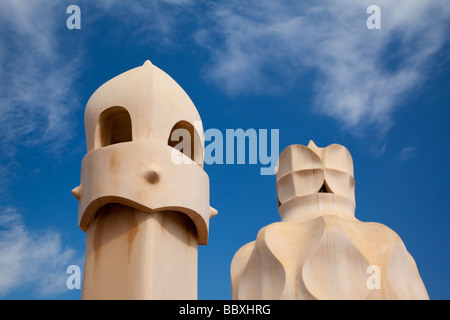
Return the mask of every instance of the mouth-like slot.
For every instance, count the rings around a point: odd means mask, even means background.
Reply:
[[[333,193],[325,181],[324,182],[322,186],[319,190],[318,192],[321,193]]]

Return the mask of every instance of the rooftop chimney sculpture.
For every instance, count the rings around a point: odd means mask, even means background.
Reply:
[[[217,213],[209,204],[209,177],[203,170],[203,152],[204,140],[200,117],[195,106],[181,87],[169,76],[147,60],[144,65],[119,75],[101,86],[91,97],[87,104],[85,112],[85,123],[87,151],[81,166],[81,185],[72,191],[79,202],[78,224],[81,229],[87,233],[82,295],[82,299],[197,299],[197,270],[198,244],[206,245],[208,240],[209,219]],[[176,143],[172,138],[172,133],[177,129],[183,129],[190,134],[191,150],[184,155],[173,148]],[[174,152],[184,159],[181,163],[174,163],[173,158]]]
[[[352,159],[348,150],[341,145],[333,144],[325,148],[319,148],[311,141],[307,147],[300,145],[292,145],[283,150],[279,157],[276,185],[278,197],[278,209],[282,221],[268,225],[260,230],[255,241],[243,246],[235,255],[231,265],[232,299],[428,299],[428,295],[413,258],[408,252],[399,236],[389,228],[379,223],[364,223],[355,218],[355,184]]]

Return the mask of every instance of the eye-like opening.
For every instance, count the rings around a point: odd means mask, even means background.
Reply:
[[[199,135],[192,124],[186,121],[178,121],[173,127],[170,133],[168,140],[168,145],[178,150],[200,166],[203,167],[203,148],[201,140]]]
[[[114,144],[132,141],[132,127],[131,118],[129,113],[126,109],[122,107],[116,106],[107,109],[101,113],[98,124],[99,128],[98,132],[100,136],[100,146],[103,147],[108,146]]]
[[[325,180],[318,192],[321,193],[333,193],[327,184]]]

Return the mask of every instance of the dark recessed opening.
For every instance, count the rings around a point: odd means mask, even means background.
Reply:
[[[201,141],[193,125],[186,121],[180,121],[175,124],[170,133],[168,140],[168,145],[178,150],[184,154],[197,164],[202,167],[203,160],[202,155],[202,148]],[[182,141],[187,138],[190,141]]]
[[[322,186],[318,192],[321,193],[332,193],[331,189],[328,186],[324,180],[324,182]]]
[[[194,127],[189,123],[185,121],[180,121],[173,127],[171,132],[169,136],[168,145],[175,148],[181,141],[182,143],[183,137],[186,135],[182,134],[181,136],[177,137],[180,140],[172,140],[172,135],[175,130],[179,129],[183,130],[187,133],[190,140],[186,145],[188,145],[189,150],[185,150],[183,147],[180,151],[193,160],[194,160]]]
[[[122,107],[113,107],[104,111],[100,116],[100,134],[101,146],[103,147],[114,144],[125,142],[132,141],[132,127],[130,115],[126,109]]]

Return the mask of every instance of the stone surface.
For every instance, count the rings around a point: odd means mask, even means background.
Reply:
[[[87,233],[84,278],[82,292],[82,299],[197,299],[197,268],[198,244],[208,244],[209,220],[218,212],[209,206],[209,177],[203,170],[203,160],[204,140],[201,119],[193,103],[181,87],[169,76],[147,60],[143,66],[128,71],[112,79],[96,90],[87,103],[85,114],[87,153],[83,159],[81,167],[81,184],[71,191],[79,202],[78,222],[81,229]],[[178,143],[188,141],[188,147],[176,149]],[[178,128],[188,135],[181,138],[175,134]]]
[[[355,184],[352,158],[347,148],[336,144],[320,149],[311,141],[308,147],[292,144],[280,153],[276,183],[281,221],[268,225],[259,231],[256,240],[242,247],[234,256],[231,266],[232,299],[429,299],[414,260],[399,237],[394,231],[379,223],[361,222],[355,216]]]
[[[195,226],[187,216],[178,212],[159,212],[151,214],[120,204],[108,204],[101,208],[87,231],[87,239],[82,299],[197,299],[197,266],[198,244],[196,237]]]

